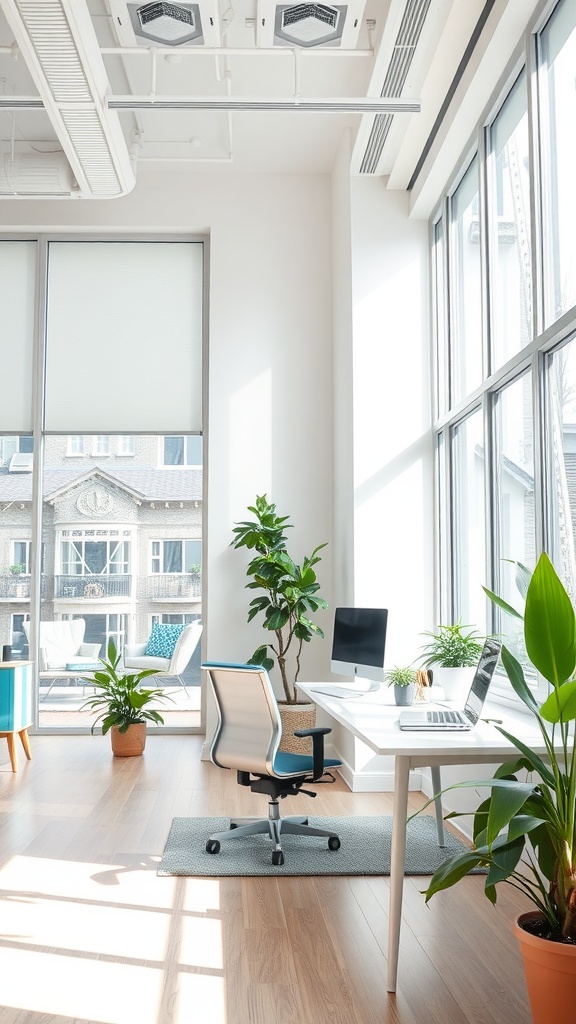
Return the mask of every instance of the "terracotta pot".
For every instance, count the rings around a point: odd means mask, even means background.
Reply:
[[[312,755],[312,741],[311,737],[301,738],[293,736],[295,730],[314,728],[316,723],[316,704],[305,702],[293,704],[284,703],[279,701],[278,705],[282,722],[282,735],[279,750],[285,752]]]
[[[112,751],[113,755],[119,757],[125,757],[138,756],[142,754],[145,748],[147,723],[137,723],[129,726],[126,732],[121,733],[117,727],[113,726],[110,731]]]
[[[520,916],[514,926],[514,932],[520,943],[533,1024],[551,1024],[552,1021],[567,1022],[574,1019],[574,1008],[576,1004],[576,945],[569,945],[539,938],[523,929],[523,923],[540,919],[542,915],[537,910]]]

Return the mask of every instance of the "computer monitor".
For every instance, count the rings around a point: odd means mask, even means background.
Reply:
[[[335,608],[331,671],[337,674],[364,678],[378,682],[384,680],[384,660],[388,610],[381,608]]]

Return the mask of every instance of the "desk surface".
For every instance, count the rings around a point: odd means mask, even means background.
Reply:
[[[430,731],[409,732],[400,730],[398,720],[401,709],[393,703],[393,697],[387,689],[369,692],[363,697],[342,699],[321,693],[322,686],[331,684],[308,683],[298,685],[299,692],[308,697],[378,754],[410,756],[414,768],[414,759],[424,758],[423,764],[431,764],[430,758],[442,757],[447,764],[453,757],[456,764],[461,757],[467,761],[477,755],[485,762],[487,756],[507,758],[517,749],[491,724],[481,720],[470,732]],[[520,728],[523,741],[540,753],[545,753],[545,747],[539,730],[529,717],[519,723],[504,708],[491,710],[509,732],[515,734]],[[442,706],[460,707],[457,703],[443,702]],[[485,718],[492,713],[485,710]]]

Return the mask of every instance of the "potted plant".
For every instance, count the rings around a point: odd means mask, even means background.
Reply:
[[[396,666],[386,673],[386,680],[388,685],[394,687],[394,696],[396,705],[401,706],[408,706],[413,704],[417,701],[418,678],[418,671],[411,666],[402,667]]]
[[[28,588],[25,582],[16,582],[13,584],[9,584],[14,597],[24,597],[28,596]],[[26,566],[22,563],[15,563],[8,566],[7,570],[9,574],[15,577],[19,577],[26,573]]]
[[[457,883],[473,866],[487,867],[485,891],[489,901],[496,903],[498,884],[505,882],[522,892],[534,908],[519,917],[514,932],[520,941],[534,1024],[547,1024],[554,1020],[567,1021],[573,1019],[576,984],[576,737],[572,725],[576,718],[576,615],[570,599],[546,554],[542,554],[528,584],[523,615],[489,590],[487,595],[508,614],[522,620],[528,661],[550,684],[550,694],[540,707],[526,681],[521,663],[503,645],[501,659],[514,691],[537,722],[547,751],[546,757],[538,757],[526,742],[499,728],[518,750],[518,758],[500,767],[492,780],[464,782],[450,788],[486,786],[491,796],[480,805],[474,816],[474,849],[450,858],[435,872],[425,893],[427,901],[436,893]],[[521,769],[530,772],[529,782],[519,779]]]
[[[294,729],[313,727],[315,719],[315,705],[298,701],[296,685],[300,673],[302,647],[314,637],[324,637],[322,629],[309,618],[310,614],[327,607],[327,603],[318,593],[319,588],[314,567],[320,560],[318,552],[327,545],[321,544],[298,565],[288,553],[286,531],[291,526],[287,516],[277,516],[275,504],[268,502],[267,495],[256,497],[255,505],[248,508],[256,519],[235,524],[231,546],[238,548],[246,547],[254,553],[245,573],[251,578],[245,587],[262,592],[249,603],[248,623],[258,615],[263,615],[263,626],[271,635],[270,639],[255,650],[248,663],[261,665],[269,671],[277,664],[283,689],[283,700],[278,702],[283,719],[283,740],[281,749],[309,753],[311,740],[294,740]],[[284,709],[289,709],[291,724],[287,726]]]
[[[143,679],[157,673],[158,669],[145,669],[135,673],[122,672],[121,658],[116,649],[114,641],[110,639],[107,650],[107,658],[99,658],[102,668],[94,672],[90,680],[99,692],[87,699],[82,708],[100,712],[92,725],[92,734],[98,722],[102,722],[102,735],[110,731],[112,751],[115,756],[137,756],[142,754],[145,747],[147,722],[151,721],[157,724],[163,724],[163,719],[159,712],[147,706],[152,702],[172,700],[162,689],[141,689],[140,685]]]
[[[463,701],[470,688],[473,671],[477,664],[485,639],[472,627],[457,623],[450,625],[439,625],[435,632],[426,632],[422,635],[430,638],[427,644],[421,648],[422,652],[421,660],[424,666],[432,668],[437,665],[433,681],[443,687],[445,700],[459,700]]]

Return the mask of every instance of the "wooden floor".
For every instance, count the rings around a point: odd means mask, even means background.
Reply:
[[[509,925],[517,909],[512,889],[493,908],[483,895],[481,877],[471,877],[426,907],[420,891],[426,879],[406,878],[398,992],[389,996],[385,986],[388,878],[370,877],[176,879],[157,877],[156,870],[173,816],[260,814],[266,801],[235,785],[235,775],[200,761],[200,736],[150,736],[143,758],[112,759],[107,736],[31,736],[32,758],[12,774],[5,750],[0,747],[0,1024],[378,1024],[529,1024],[520,958]],[[341,783],[320,788],[318,799],[284,800],[283,813],[298,813],[303,804],[317,814],[390,814],[392,801],[387,794],[353,794]]]

